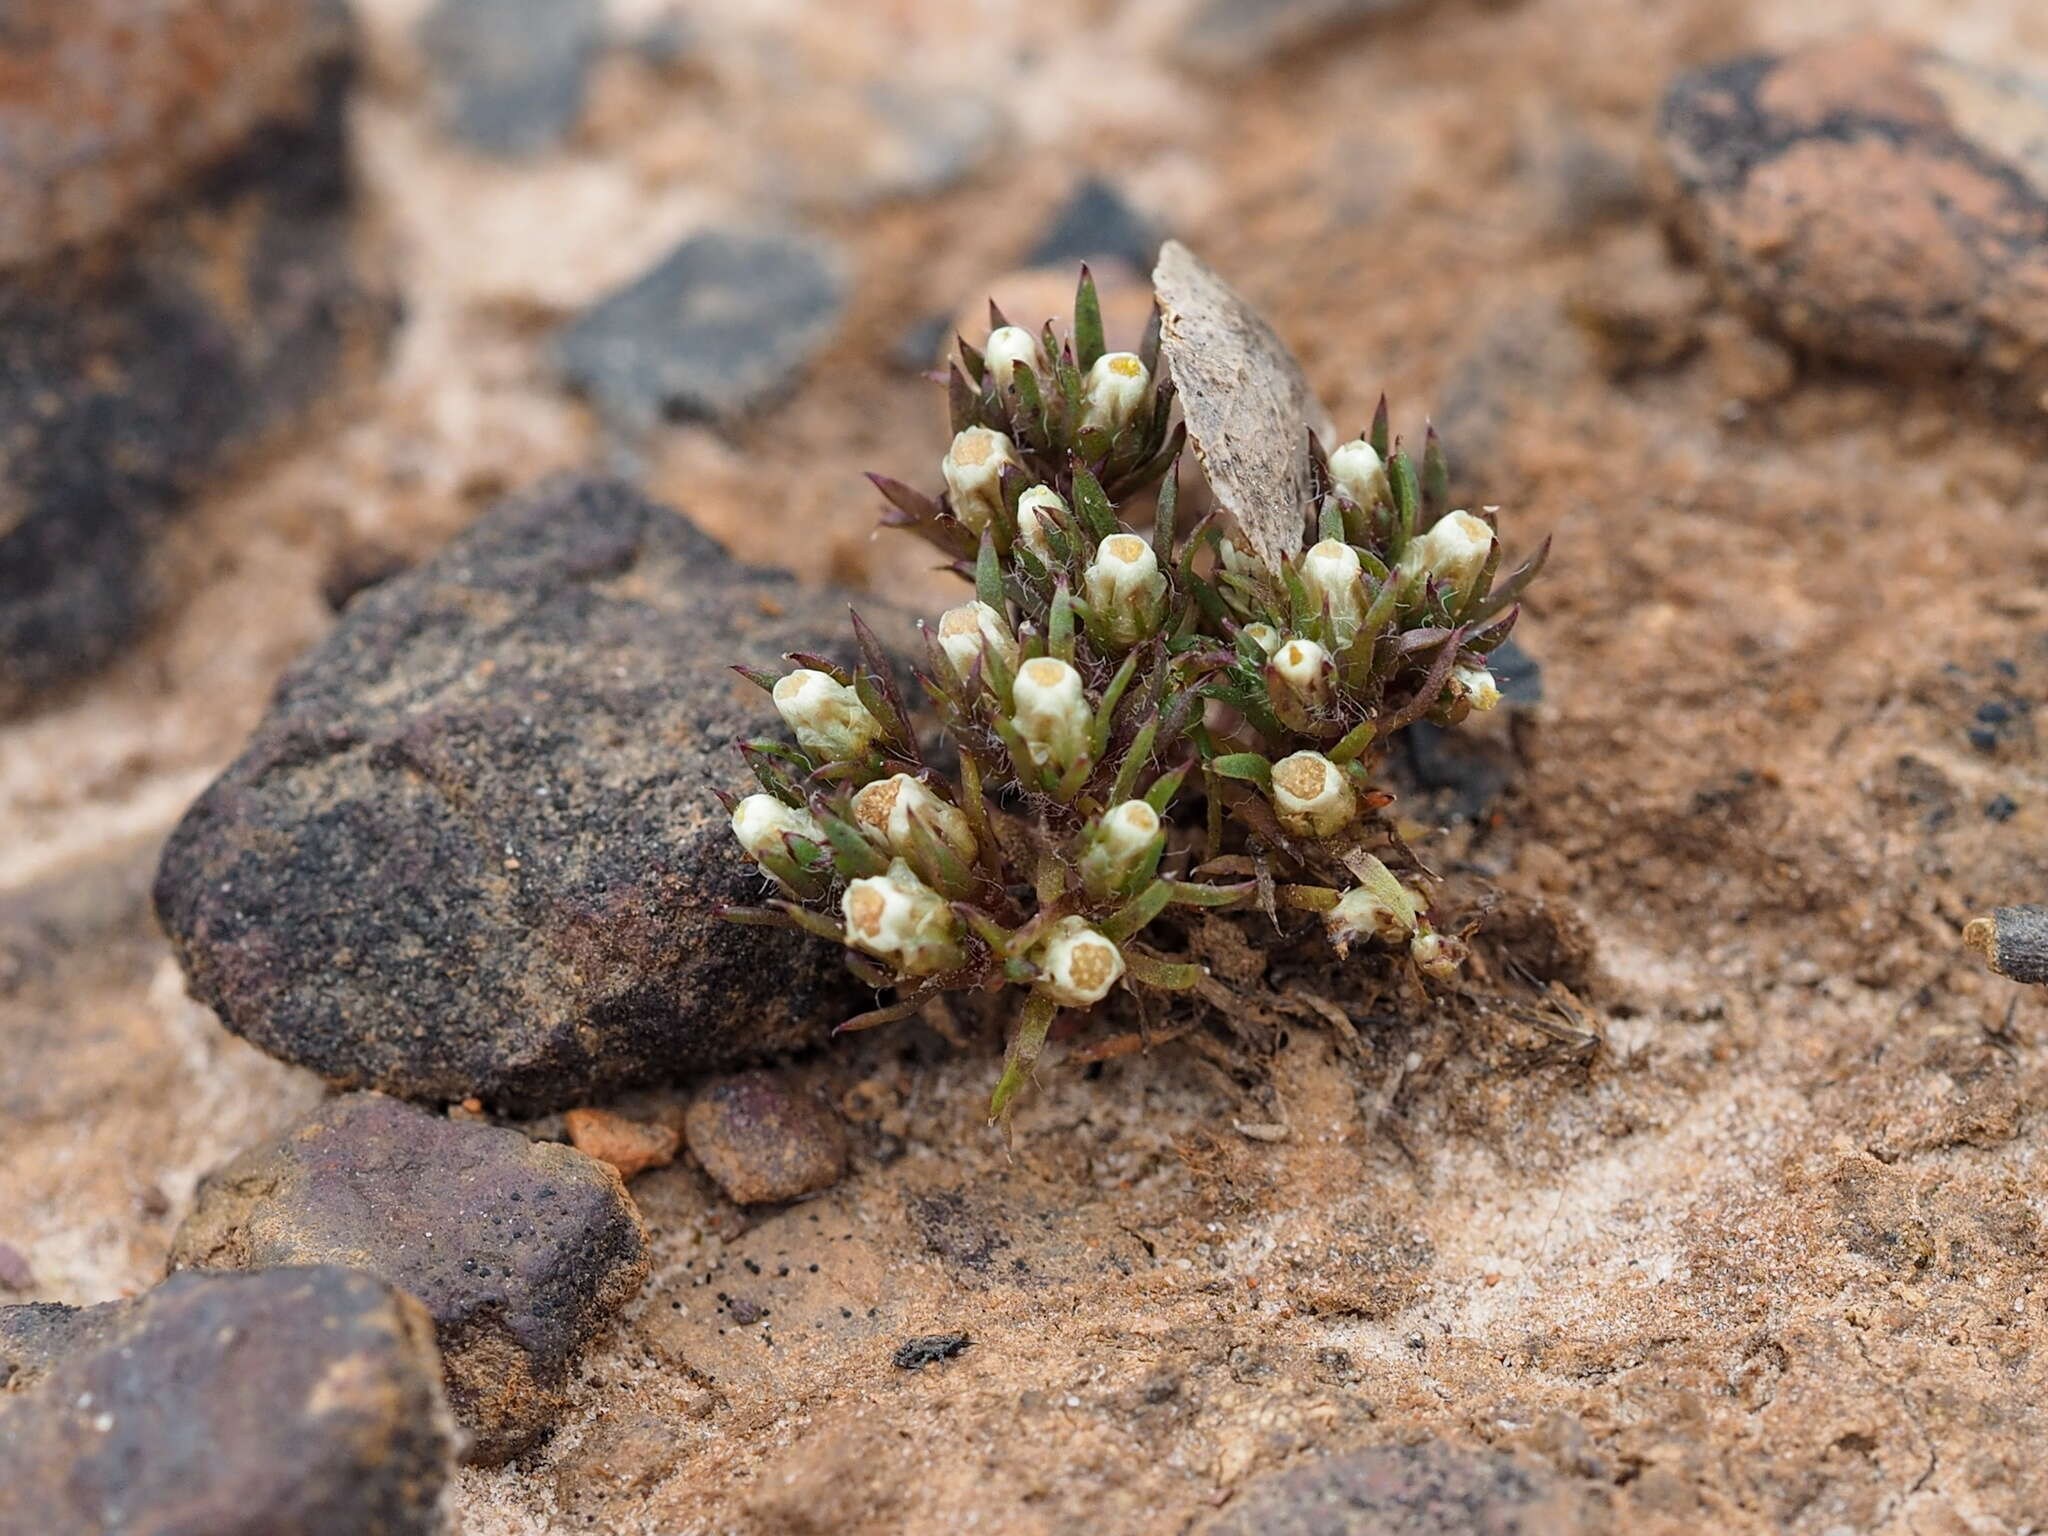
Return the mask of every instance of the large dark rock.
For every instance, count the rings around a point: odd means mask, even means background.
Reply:
[[[350,248],[343,107],[347,60],[326,5],[287,4],[255,21],[238,0],[208,4],[143,4],[149,37],[172,25],[202,59],[243,59],[264,79],[293,63],[289,77],[264,89],[222,85],[206,70],[153,102],[149,115],[240,123],[260,109],[269,113],[226,155],[192,168],[190,144],[217,147],[224,131],[151,137],[121,115],[104,157],[84,161],[74,197],[55,148],[24,126],[21,102],[0,103],[0,185],[33,172],[11,163],[18,146],[39,146],[55,230],[94,237],[87,246],[36,245],[41,260],[0,272],[0,649],[0,712],[104,662],[142,628],[157,596],[152,537],[233,451],[296,417],[335,380],[341,361],[379,336],[389,315],[360,286]],[[79,8],[96,89],[116,93],[102,3]],[[175,201],[150,214],[139,188],[160,189],[138,169],[154,141],[180,180]],[[137,51],[123,66],[147,82],[172,67]],[[202,94],[215,87],[239,109],[198,112],[186,98]],[[9,203],[0,195],[0,252],[29,248],[8,236]],[[7,51],[17,46],[11,16],[0,46],[0,69],[14,78]],[[281,41],[277,34],[294,24],[306,35]]]
[[[327,642],[288,673],[251,744],[172,833],[156,885],[157,910],[198,996],[258,1046],[337,1081],[423,1099],[481,1098],[523,1111],[573,1107],[628,1084],[675,1077],[804,1045],[865,1004],[831,947],[782,930],[734,927],[715,916],[719,903],[758,901],[762,882],[735,845],[712,789],[745,787],[733,741],[780,727],[766,696],[728,671],[731,662],[774,666],[785,649],[846,650],[844,614],[836,600],[806,594],[785,576],[738,565],[680,515],[612,482],[564,479],[496,507],[432,562],[358,597]]]
[[[1411,1446],[1383,1446],[1331,1456],[1255,1482],[1199,1529],[1200,1536],[1589,1536],[1612,1528],[1606,1508],[1542,1470],[1497,1452],[1466,1452],[1438,1441]]]
[[[1820,43],[1785,56],[1747,56],[1680,77],[1664,103],[1661,135],[1677,227],[1700,252],[1719,285],[1740,307],[1792,342],[1817,354],[1907,374],[1973,373],[2035,405],[2048,381],[2048,103],[2041,82],[1965,65],[1895,39],[1864,34]]]
[[[276,1142],[252,1149],[206,1177],[171,1250],[172,1267],[259,1269],[279,1265],[339,1263],[375,1274],[420,1301],[434,1320],[450,1403],[473,1437],[468,1454],[473,1461],[500,1461],[542,1438],[560,1412],[573,1363],[646,1279],[645,1233],[615,1171],[576,1150],[480,1123],[451,1121],[377,1094],[361,1094],[332,1101]]]
[[[422,1536],[441,1529],[440,1498],[451,1471],[455,1428],[443,1402],[430,1326],[418,1304],[370,1276],[337,1267],[272,1270],[245,1276],[176,1275],[140,1298],[84,1309],[29,1305],[0,1311],[0,1527],[39,1536],[369,1536]]]
[[[845,298],[845,283],[832,254],[811,240],[781,234],[713,231],[692,235],[648,271],[594,304],[562,332],[555,345],[562,374],[617,428],[637,435],[672,417],[728,419],[783,392],[836,326]]]
[[[338,0],[10,0],[0,38],[0,218],[0,269],[37,263],[58,250],[85,245],[121,228],[195,174],[238,150],[262,123],[306,117],[309,69],[344,46],[345,10]]]

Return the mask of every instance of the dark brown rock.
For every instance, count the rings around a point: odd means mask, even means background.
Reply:
[[[39,1306],[0,1309],[0,1392],[0,1524],[39,1536],[274,1536],[413,1536],[441,1530],[440,1495],[451,1473],[455,1431],[441,1394],[431,1329],[418,1304],[369,1275],[319,1266],[232,1276],[177,1275],[140,1298],[85,1309]]]
[[[514,1130],[448,1120],[376,1094],[336,1099],[276,1143],[254,1148],[208,1176],[171,1249],[173,1268],[259,1268],[278,1264],[343,1263],[374,1273],[418,1299],[433,1317],[455,1414],[473,1434],[468,1459],[498,1462],[544,1436],[560,1411],[574,1360],[642,1284],[647,1272],[644,1231],[615,1171],[566,1146],[532,1141]]]
[[[235,452],[293,422],[342,375],[345,359],[373,352],[389,311],[366,295],[351,248],[344,105],[348,66],[339,28],[310,19],[328,8],[303,0],[268,9],[239,0],[184,4],[153,0],[139,7],[143,43],[162,34],[192,43],[186,66],[134,54],[130,73],[145,81],[187,66],[195,75],[140,109],[144,125],[161,115],[241,123],[260,107],[277,110],[177,187],[177,199],[143,212],[137,157],[161,147],[170,171],[186,172],[180,133],[149,134],[112,111],[101,186],[90,158],[76,171],[88,188],[49,211],[51,244],[40,261],[0,272],[0,660],[0,712],[103,663],[143,627],[160,592],[152,554],[154,535]],[[84,38],[68,39],[68,21],[0,38],[0,80],[12,81],[35,50],[76,43],[87,90],[119,95],[116,81],[100,79],[117,4],[95,2],[74,13]],[[16,119],[33,105],[0,91],[0,185],[13,176],[53,175],[64,157]],[[185,112],[223,56],[265,78],[293,63],[288,89],[213,83],[232,110]],[[88,249],[58,249],[72,223],[96,236]],[[9,198],[0,194],[0,258],[9,254]],[[52,162],[40,169],[14,162],[24,141]],[[59,81],[65,112],[75,110],[68,64]],[[116,229],[100,227],[116,212],[135,215]],[[235,18],[261,12],[246,29]]]
[[[780,1203],[830,1187],[845,1172],[846,1146],[843,1125],[821,1104],[766,1072],[749,1072],[716,1079],[701,1086],[686,1110],[684,1132],[691,1153],[730,1199],[739,1204]]]
[[[171,835],[155,890],[158,910],[197,995],[254,1044],[346,1085],[543,1112],[589,1102],[620,1086],[727,1065],[809,1042],[864,1005],[832,948],[782,930],[734,927],[715,916],[720,903],[757,901],[761,880],[734,843],[713,788],[744,788],[733,741],[778,726],[766,696],[727,670],[736,661],[774,667],[786,649],[848,650],[843,608],[775,573],[739,566],[683,517],[614,482],[563,478],[487,514],[435,560],[357,597],[328,641],[289,672],[253,741]]]
[[[1199,1529],[1201,1536],[1577,1536],[1610,1529],[1605,1509],[1547,1473],[1501,1453],[1465,1451],[1438,1441],[1411,1446],[1383,1446],[1340,1454],[1258,1480]]]
[[[1661,131],[1676,224],[1730,298],[1782,337],[1813,353],[1910,375],[1972,373],[2039,403],[2048,384],[2048,152],[2048,96],[2038,82],[1976,68],[1894,39],[1865,35],[1825,42],[1787,55],[1744,57],[1681,77],[1666,96]]]

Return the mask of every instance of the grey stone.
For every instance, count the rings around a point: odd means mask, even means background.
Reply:
[[[0,1308],[0,1524],[39,1536],[423,1536],[442,1529],[440,1498],[451,1473],[455,1428],[443,1401],[430,1326],[417,1303],[371,1276],[332,1266],[230,1276],[178,1275],[140,1297],[85,1309],[44,1306]]]
[[[714,231],[693,235],[642,276],[592,306],[558,337],[557,356],[565,376],[616,428],[642,434],[667,417],[730,418],[784,391],[837,324],[846,292],[834,258],[812,240],[780,234]]]
[[[583,109],[588,71],[602,43],[605,16],[602,0],[440,0],[421,22],[418,39],[440,89],[442,114],[451,133],[485,154],[510,158],[532,155],[556,147],[573,128]]]
[[[171,1250],[173,1268],[252,1269],[294,1264],[341,1263],[378,1275],[419,1301],[433,1318],[452,1406],[471,1435],[470,1460],[502,1462],[548,1433],[563,1405],[570,1372],[581,1353],[639,1288],[648,1272],[644,1231],[615,1171],[570,1147],[531,1140],[517,1131],[443,1118],[377,1094],[358,1094],[335,1099],[273,1143],[253,1148],[207,1176]]]
[[[1586,1536],[1609,1529],[1606,1509],[1545,1471],[1496,1452],[1468,1452],[1439,1441],[1410,1446],[1383,1446],[1340,1454],[1261,1479],[1246,1488],[1227,1508],[1198,1527],[1200,1536]]]
[[[773,667],[788,649],[850,653],[841,601],[801,590],[786,575],[738,565],[682,516],[613,481],[565,478],[498,505],[432,561],[356,596],[327,641],[288,672],[249,745],[171,834],[154,887],[158,914],[197,996],[254,1044],[340,1084],[447,1102],[474,1095],[501,1107],[538,1113],[602,1100],[617,1088],[733,1065],[812,1042],[867,1003],[831,947],[780,929],[735,927],[716,916],[720,904],[759,901],[761,878],[737,847],[712,790],[746,787],[733,742],[778,728],[768,697],[730,672],[733,662]],[[878,629],[908,640],[908,624],[875,612]]]
[[[1057,211],[1022,263],[1027,267],[1061,266],[1106,257],[1122,260],[1139,274],[1151,273],[1162,238],[1153,222],[1129,203],[1117,188],[1098,177],[1084,179]]]
[[[1201,0],[1178,43],[1182,57],[1199,67],[1218,69],[1257,63],[1277,54],[1309,44],[1347,26],[1375,17],[1415,8],[1426,0]]]

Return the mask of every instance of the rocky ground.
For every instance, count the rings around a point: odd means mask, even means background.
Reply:
[[[2035,716],[2048,678],[2048,362],[2048,20],[1993,2],[1506,0],[681,6],[658,0],[361,0],[351,43],[325,7],[278,8],[231,101],[208,75],[243,6],[152,0],[195,74],[119,90],[95,154],[6,120],[29,154],[0,186],[0,312],[40,317],[0,346],[0,709],[0,1290],[0,1483],[29,1488],[47,1529],[621,1530],[2026,1532],[2045,1522],[2048,1008],[1961,950],[1961,923],[1995,903],[2042,898],[2048,767]],[[691,894],[731,876],[699,790],[752,698],[713,681],[727,655],[836,618],[837,584],[880,613],[949,592],[907,541],[873,540],[868,467],[929,482],[943,423],[923,368],[954,313],[1052,282],[1019,269],[1102,256],[1113,326],[1158,233],[1183,237],[1264,309],[1346,425],[1390,391],[1401,431],[1439,424],[1464,495],[1502,505],[1511,542],[1556,541],[1517,638],[1541,664],[1540,695],[1476,756],[1423,751],[1406,767],[1440,864],[1506,892],[1484,960],[1498,1006],[1300,989],[1258,1075],[1209,1035],[1057,1042],[1008,1150],[982,1123],[996,1058],[980,1020],[940,1015],[801,1052],[762,1075],[662,1081],[803,1041],[835,1001],[814,957],[692,927]],[[88,43],[108,6],[50,7]],[[29,72],[52,20],[0,49]]]

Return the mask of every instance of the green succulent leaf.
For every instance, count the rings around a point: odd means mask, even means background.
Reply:
[[[1106,349],[1103,320],[1096,286],[1087,264],[1082,264],[1074,308],[1074,342],[1078,367],[1084,372],[1103,356]]]

